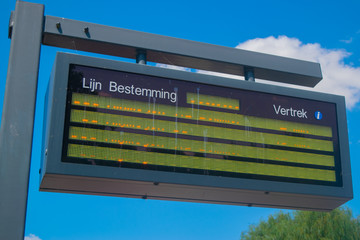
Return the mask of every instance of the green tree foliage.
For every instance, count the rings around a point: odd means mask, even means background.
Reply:
[[[319,212],[297,211],[290,213],[279,212],[279,213],[270,216],[267,221],[262,221],[256,225],[251,225],[248,230],[242,233],[241,238],[243,240],[322,240],[360,240],[360,217],[354,218],[350,209],[346,208],[339,208],[341,209],[336,209],[330,212]]]

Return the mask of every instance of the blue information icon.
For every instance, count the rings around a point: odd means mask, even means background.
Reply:
[[[315,117],[317,120],[321,120],[322,118],[323,117],[321,112],[317,111],[315,113]]]

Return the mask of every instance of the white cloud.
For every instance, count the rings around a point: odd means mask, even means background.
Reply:
[[[348,39],[341,40],[339,41],[347,44],[349,44],[353,42],[353,38],[352,37]]]
[[[345,58],[351,55],[350,53],[344,50],[340,50],[326,49],[321,47],[320,44],[304,44],[299,39],[280,36],[278,38],[272,37],[252,39],[238,45],[237,48],[266,53],[305,60],[319,62],[321,65],[323,76],[323,80],[312,90],[346,96],[347,109],[352,109],[360,100],[360,67],[353,67],[344,63]],[[291,86],[297,88],[301,88],[303,87]]]
[[[239,79],[243,80],[244,78],[244,77],[236,75],[227,74],[223,73],[209,71],[201,70],[195,69],[197,70],[193,70],[197,73],[210,75],[214,76],[218,76],[222,77]],[[192,72],[192,70],[191,68],[187,68],[178,66],[165,64],[157,63],[156,66],[158,67],[170,69],[174,70],[178,70],[183,71]]]
[[[189,68],[182,67],[178,66],[165,64],[157,63],[156,66],[159,67],[171,69],[176,70],[186,71],[191,72],[191,69]]]
[[[217,76],[221,77],[230,78],[241,80],[244,80],[244,77],[242,76],[229,74],[216,72],[201,70],[197,70],[197,73],[210,75]]]
[[[30,236],[25,236],[24,240],[42,240],[40,238],[33,234],[28,235]]]

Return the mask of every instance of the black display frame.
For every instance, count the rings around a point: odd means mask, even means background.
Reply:
[[[273,181],[313,184],[333,186],[342,186],[341,170],[338,137],[337,117],[327,118],[325,124],[321,124],[324,119],[321,121],[314,120],[314,112],[309,113],[309,122],[319,125],[331,127],[333,137],[317,137],[313,135],[293,132],[282,132],[274,130],[258,129],[252,127],[249,131],[253,131],[282,134],[290,136],[329,140],[333,141],[334,154],[333,152],[335,167],[330,167],[306,164],[276,161],[262,159],[244,158],[228,156],[224,156],[224,160],[236,160],[240,161],[309,168],[313,169],[334,170],[336,177],[336,181],[332,182],[326,181],[252,174],[220,171],[190,168],[153,165],[149,164],[118,162],[88,158],[81,158],[67,157],[67,149],[69,143],[78,144],[83,144],[89,146],[99,146],[140,151],[186,155],[187,151],[160,151],[154,148],[150,148],[144,149],[126,145],[103,144],[78,140],[69,140],[69,134],[71,109],[76,109],[86,111],[96,112],[96,107],[71,107],[72,103],[71,97],[73,92],[97,96],[105,92],[107,97],[140,101],[137,96],[115,93],[109,96],[109,91],[103,90],[85,89],[81,86],[79,76],[94,76],[94,74],[101,78],[102,73],[106,75],[105,79],[102,81],[97,78],[93,77],[104,86],[108,79],[110,79],[123,84],[123,78],[127,78],[126,84],[133,83],[138,79],[137,83],[146,83],[146,87],[152,87],[158,84],[158,88],[165,88],[167,81],[178,90],[176,106],[181,107],[189,107],[185,100],[188,92],[194,93],[194,89],[201,89],[201,93],[207,95],[216,94],[217,97],[224,97],[232,96],[232,98],[247,95],[241,99],[235,99],[243,103],[245,99],[251,96],[250,100],[255,106],[256,112],[252,111],[250,116],[257,117],[264,117],[263,115],[267,111],[258,108],[264,106],[253,102],[257,98],[263,98],[267,101],[274,99],[273,101],[287,102],[291,105],[296,105],[297,102],[307,101],[306,106],[317,109],[313,107],[319,105],[323,108],[330,108],[333,115],[336,115],[335,104],[316,100],[303,99],[298,97],[271,94],[260,92],[222,87],[201,83],[197,83],[167,78],[162,78],[134,73],[107,69],[70,64],[67,90],[63,144],[62,161],[64,162],[116,167],[190,174],[206,175],[224,177],[253,179]],[[288,147],[276,146],[258,142],[257,147],[270,148],[280,150],[285,150],[297,152],[296,148]],[[243,114],[242,112],[247,102],[241,105],[240,110],[218,109],[216,110],[224,113]],[[309,152],[321,155],[322,151],[299,149],[299,152]],[[293,118],[287,118],[288,121],[303,123],[303,119]],[[116,111],[102,109],[101,113],[115,113]],[[202,106],[198,106],[198,108],[208,110],[213,110],[212,107]],[[150,118],[157,118],[152,115],[144,115],[141,117]],[[190,121],[176,118],[177,122],[188,122]],[[78,124],[73,125],[80,127],[86,127],[87,124]],[[245,142],[244,145],[251,146],[255,143]],[[199,152],[189,152],[195,156],[199,156]],[[277,120],[284,121],[284,116],[279,116]],[[206,125],[215,126],[220,124],[204,124]],[[164,100],[159,103],[166,104],[167,100]],[[189,90],[181,91],[182,88],[186,88]],[[173,102],[167,105],[175,105]],[[181,137],[177,133],[175,137]],[[92,73],[86,74],[87,70]],[[207,157],[212,154],[205,154]],[[127,131],[121,128],[121,131]],[[220,156],[212,156],[216,158]]]

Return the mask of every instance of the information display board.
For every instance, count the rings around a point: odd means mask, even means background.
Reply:
[[[59,85],[63,93],[54,99],[60,100],[48,108],[50,121],[46,131],[57,134],[56,140],[47,138],[44,142],[57,143],[52,147],[47,146],[44,173],[41,189],[49,191],[63,191],[96,194],[206,202],[327,210],[336,207],[352,197],[351,177],[344,177],[344,173],[349,174],[348,144],[342,142],[347,140],[346,118],[338,113],[345,114],[343,97],[335,96],[245,82],[190,73],[186,73],[153,67],[99,60],[70,55],[59,55],[50,87],[51,94],[58,95]],[[96,182],[96,187],[83,189],[65,189],[60,182],[75,177],[78,184],[84,185],[82,177]],[[78,170],[66,172],[51,172],[51,155],[55,165]],[[114,191],[104,182],[104,177],[125,186]],[[180,187],[188,194],[171,192]],[[314,195],[326,200],[321,203],[314,199]],[[346,190],[340,197],[338,189]],[[312,200],[303,201],[304,196]],[[254,191],[244,198],[248,191]],[[47,174],[52,180],[47,181]],[[152,183],[147,188],[145,183]]]

